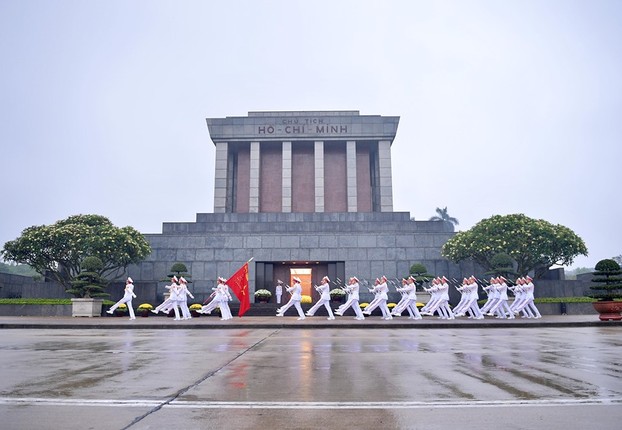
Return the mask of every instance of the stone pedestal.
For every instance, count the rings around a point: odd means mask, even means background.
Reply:
[[[81,298],[72,298],[72,317],[97,317],[101,316],[103,301],[103,299]]]

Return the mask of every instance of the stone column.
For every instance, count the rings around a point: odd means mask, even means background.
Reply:
[[[260,161],[260,142],[250,142],[250,169],[249,204],[249,213],[259,213],[259,183]]]
[[[356,141],[346,141],[346,159],[347,203],[347,208],[348,212],[358,212],[357,195],[357,172],[356,167],[357,163],[356,152]]]
[[[228,147],[228,142],[218,142],[214,145],[216,146],[215,157],[215,171],[214,194],[214,213],[226,213],[227,185]]]
[[[292,211],[292,146],[291,142],[282,142],[282,212],[286,212],[288,213]]]
[[[324,212],[324,141],[315,141],[314,152],[315,185],[315,212]]]
[[[391,141],[379,141],[378,144],[379,179],[380,199],[380,212],[393,212],[392,191],[392,180],[391,157]]]

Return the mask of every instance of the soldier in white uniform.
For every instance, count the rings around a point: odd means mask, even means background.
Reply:
[[[173,286],[173,284],[177,284],[178,280],[176,276],[171,277],[171,285],[168,285],[164,287],[168,290],[169,290],[169,297],[164,300],[164,302],[163,302],[154,309],[151,310],[151,312],[156,314],[160,311],[162,311],[166,313],[168,313],[168,309],[172,308],[171,302],[172,304],[172,301],[170,297],[170,291]]]
[[[434,278],[431,283],[430,287],[428,288],[423,287],[424,291],[430,294],[430,298],[427,304],[421,309],[420,313],[423,315],[427,315],[432,316],[436,309],[436,305],[439,299],[438,290],[437,285],[441,278]]]
[[[514,314],[518,314],[521,310],[523,313],[523,317],[528,318],[542,318],[534,302],[534,285],[530,276],[517,279],[517,288],[521,288],[523,292],[520,301],[515,300],[516,305],[513,309]]]
[[[314,316],[315,312],[320,308],[320,306],[324,305],[328,313],[328,320],[334,320],[335,318],[332,311],[330,307],[330,293],[329,295],[330,287],[330,280],[327,275],[321,279],[321,285],[316,287],[316,289],[320,294],[320,299],[307,311],[306,316]]]
[[[302,298],[302,294],[301,280],[297,277],[293,277],[294,285],[285,289],[292,295],[289,302],[279,309],[276,316],[280,317],[284,316],[284,314],[293,304],[298,312],[299,316],[298,320],[304,320],[305,316],[300,303]]]
[[[355,320],[364,320],[365,318],[361,310],[359,303],[359,280],[355,277],[351,277],[349,280],[349,285],[342,288],[346,291],[348,295],[348,299],[344,305],[340,306],[338,310],[334,312],[337,315],[342,316],[348,308],[352,307],[356,315]]]
[[[484,319],[484,316],[480,310],[479,305],[478,307],[479,294],[478,290],[479,286],[474,275],[469,278],[469,291],[470,289],[469,301],[467,305],[468,311],[470,314],[469,318],[478,319]]]
[[[484,291],[488,294],[487,302],[482,306],[481,311],[484,314],[489,315],[490,309],[494,307],[498,300],[497,279],[493,277],[490,279],[490,283],[488,287],[483,287]],[[491,317],[494,314],[490,314]]]
[[[368,288],[369,291],[374,293],[374,298],[362,311],[364,315],[371,315],[371,314],[375,308],[379,306],[380,300],[380,296],[379,292],[375,289],[381,282],[379,278],[376,278],[374,283],[374,287],[372,288]]]
[[[219,277],[217,281],[217,286],[211,288],[212,292],[206,301],[204,301],[204,304],[201,309],[196,312],[203,314],[210,314],[215,309],[220,306],[221,299],[220,295],[222,291],[219,287],[221,278]],[[205,304],[209,298],[212,299],[206,304]]]
[[[455,317],[465,316],[467,309],[468,309],[467,304],[469,300],[470,293],[469,286],[469,281],[467,278],[463,278],[462,286],[456,288],[461,294],[461,299],[459,303],[455,306],[453,310]]]
[[[278,280],[277,283],[276,288],[275,286],[276,302],[277,304],[281,304],[281,300],[283,289],[282,284],[284,283],[280,280]]]
[[[182,287],[178,284],[174,284],[171,289],[171,296],[170,294],[171,303],[175,316],[174,321],[180,321],[181,319],[180,314],[178,309],[181,305],[182,300],[186,300],[182,296]]]
[[[494,314],[496,311],[497,315],[496,318],[506,319],[504,318],[514,319],[514,315],[510,308],[508,304],[507,285],[505,278],[501,277],[498,277],[496,287],[498,298],[496,302],[493,306],[489,311],[489,314]]]
[[[399,302],[396,305],[390,312],[392,316],[401,316],[402,311],[405,309],[408,302],[408,293],[403,289],[407,287],[408,282],[406,278],[401,279],[401,287],[396,285],[396,291],[400,293],[401,297]]]
[[[220,307],[221,315],[221,320],[227,320],[232,319],[232,315],[228,303],[232,298],[225,278],[219,277],[218,280],[218,290],[217,297],[219,301],[218,307]]]
[[[372,292],[378,294],[378,299],[376,307],[380,307],[382,314],[382,319],[389,320],[393,319],[387,306],[388,292],[387,279],[385,275],[380,278],[380,283],[370,290]],[[363,313],[369,315],[373,309],[369,310],[371,303]]]
[[[180,303],[180,306],[182,314],[182,319],[186,320],[192,318],[187,304],[187,295],[193,299],[195,298],[188,289],[187,286],[187,281],[183,276],[179,279],[181,290],[181,295],[182,299]]]
[[[416,305],[417,304],[416,287],[415,278],[411,275],[406,281],[405,286],[399,291],[404,293],[406,297],[404,308],[409,312],[409,319],[413,319],[418,320],[423,319]]]
[[[134,293],[134,287],[132,278],[128,277],[126,281],[123,298],[116,303],[106,312],[111,314],[118,308],[121,303],[126,303],[130,316],[129,320],[135,320],[135,315],[134,310],[132,306],[132,299],[137,297]]]
[[[439,303],[438,309],[441,315],[440,318],[443,319],[455,319],[454,315],[449,305],[449,292],[448,294],[449,288],[448,280],[444,275],[441,279],[441,283],[439,287],[440,298]]]
[[[533,283],[533,279],[530,276],[526,276],[525,281],[526,279],[527,295],[528,299],[527,308],[531,309],[531,311],[535,314],[535,318],[541,318],[541,315],[534,302],[535,296],[534,294],[535,286]]]

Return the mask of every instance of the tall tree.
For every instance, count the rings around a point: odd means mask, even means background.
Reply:
[[[28,265],[46,278],[57,281],[67,289],[72,288],[72,281],[81,271],[81,265],[86,257],[97,257],[104,263],[98,274],[109,280],[116,279],[124,275],[128,265],[139,263],[151,253],[151,247],[142,234],[131,227],[116,228],[106,217],[98,215],[75,215],[50,225],[32,226],[25,229],[20,237],[6,243],[0,253],[5,260]]]
[[[457,218],[451,217],[448,213],[447,207],[443,207],[445,208],[436,208],[436,213],[438,214],[434,216],[429,219],[429,221],[441,221],[448,222],[456,226],[460,223],[459,222]]]
[[[504,216],[498,215],[483,220],[467,231],[458,233],[446,242],[442,249],[442,255],[451,260],[457,262],[467,259],[472,259],[489,271],[494,269],[492,258],[499,253],[507,253],[516,263],[516,271],[518,275],[522,276],[534,271],[537,277],[554,265],[570,265],[577,255],[587,255],[588,251],[582,239],[570,229],[561,225],[553,225],[543,220],[532,219],[522,214],[514,214]]]

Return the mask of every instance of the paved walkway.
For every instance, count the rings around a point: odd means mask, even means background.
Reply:
[[[41,318],[33,322],[56,321],[55,329],[9,329],[0,331],[0,416],[2,429],[70,430],[75,429],[120,430],[187,429],[337,429],[341,430],[412,429],[438,430],[455,429],[544,429],[551,430],[620,428],[622,418],[621,325],[550,327],[562,317],[544,318],[544,326],[525,329],[491,320],[484,321],[491,327],[505,327],[499,331],[484,328],[457,331],[438,321],[411,322],[410,327],[433,326],[433,330],[388,328],[393,323],[406,325],[409,320],[385,322],[373,317],[356,325],[363,328],[343,330],[340,324],[349,324],[347,320],[327,321],[321,318],[299,322],[294,318],[259,317],[236,319],[211,330],[191,330],[221,324],[217,318],[200,318],[178,323],[164,318],[143,318],[132,322],[119,318],[75,319]],[[106,325],[136,328],[149,327],[149,323],[180,330],[108,330]],[[261,323],[287,325],[285,329],[264,329]],[[94,329],[63,329],[62,322]],[[326,327],[322,330],[299,328],[308,324]],[[561,323],[577,323],[576,317],[568,317]],[[464,320],[457,327],[476,327]]]
[[[622,327],[622,321],[599,321],[598,316],[594,315],[545,315],[540,319],[529,319],[517,318],[513,320],[501,320],[489,317],[484,320],[472,320],[464,318],[453,320],[441,320],[436,317],[426,317],[419,321],[410,320],[405,317],[394,318],[390,321],[384,321],[378,316],[367,317],[365,321],[357,321],[350,317],[339,317],[331,322],[320,316],[309,317],[302,321],[298,321],[296,316],[274,317],[235,317],[231,320],[222,321],[216,316],[203,316],[185,321],[178,321],[162,316],[138,317],[132,321],[125,317],[76,318],[68,317],[0,317],[0,329],[19,328],[97,329],[101,328],[112,329],[198,329],[229,328],[233,329],[248,328],[264,328],[268,329],[287,328],[344,328],[402,329],[423,328],[427,329],[468,328],[514,328],[598,326],[603,327]]]

